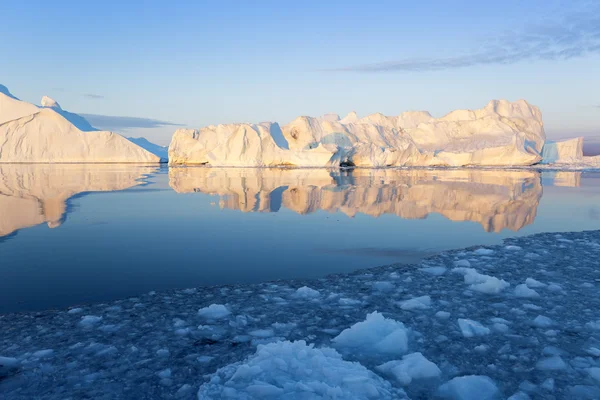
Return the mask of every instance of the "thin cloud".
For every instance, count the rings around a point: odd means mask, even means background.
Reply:
[[[82,94],[83,97],[90,99],[96,100],[100,99],[104,99],[106,97],[102,95],[87,93],[89,94]]]
[[[563,18],[528,27],[521,31],[508,34],[491,42],[482,44],[478,50],[452,57],[442,58],[407,59],[339,68],[329,71],[369,72],[418,71],[434,71],[484,65],[499,65],[516,63],[521,61],[550,60],[566,60],[594,54],[600,54],[600,6],[590,6],[588,10],[571,13]]]
[[[116,131],[124,129],[141,128],[153,128],[165,126],[182,126],[181,124],[147,118],[120,116],[114,116],[91,114],[78,114],[83,117],[93,126],[99,129],[106,130],[114,130]]]

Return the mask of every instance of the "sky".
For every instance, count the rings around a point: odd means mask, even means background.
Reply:
[[[0,82],[21,99],[38,104],[43,94],[55,98],[65,110],[86,115],[92,124],[131,136],[144,136],[160,145],[167,145],[174,130],[182,126],[195,128],[218,123],[275,121],[284,124],[301,115],[320,115],[331,112],[343,115],[353,110],[362,115],[379,112],[392,116],[408,110],[426,110],[439,117],[454,109],[481,109],[491,99],[525,100],[540,107],[549,138],[581,136],[600,142],[600,0],[506,0],[498,3],[478,0],[367,1],[158,1],[54,1],[1,1]]]

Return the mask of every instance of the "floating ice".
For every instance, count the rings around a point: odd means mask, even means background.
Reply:
[[[364,357],[370,358],[376,356],[391,357],[405,354],[408,350],[408,337],[409,330],[400,322],[386,318],[381,314],[376,311],[368,314],[365,321],[359,322],[344,330],[336,337],[332,341],[335,348],[348,353],[357,358]]]
[[[535,290],[531,289],[525,284],[520,284],[515,287],[514,294],[516,297],[525,298],[530,298],[539,297],[539,295]]]
[[[547,285],[532,278],[527,278],[525,282],[526,286],[533,289],[535,288],[539,288],[546,287]]]
[[[560,356],[553,356],[545,358],[539,360],[536,365],[537,369],[542,370],[563,370],[567,368],[567,365]]]
[[[441,376],[441,371],[436,364],[430,361],[419,352],[404,355],[402,360],[396,360],[390,361],[378,366],[377,369],[384,374],[391,376],[403,386],[409,385],[413,380],[437,378]]]
[[[458,319],[458,324],[464,337],[468,338],[476,336],[484,336],[490,333],[490,329],[484,326],[480,323],[476,321],[467,319]]]
[[[328,348],[317,349],[303,341],[292,342],[284,341],[263,345],[259,345],[256,352],[244,361],[228,365],[215,372],[208,383],[201,386],[198,392],[198,399],[218,399],[227,398],[250,399],[274,398],[297,399],[322,398],[355,399],[399,399],[406,398],[404,392],[394,388],[387,382],[358,363],[345,361],[334,349]]]
[[[476,255],[490,255],[494,254],[494,250],[485,248],[480,248],[472,252]]]
[[[547,317],[542,315],[538,315],[533,321],[533,325],[539,328],[546,328],[551,327],[554,323],[551,319]]]
[[[210,319],[220,319],[226,317],[232,313],[229,310],[225,305],[219,304],[211,304],[210,306],[202,308],[198,311],[198,315],[203,318]]]
[[[438,391],[438,395],[444,398],[454,400],[493,400],[499,397],[499,390],[493,380],[486,376],[469,375],[471,376],[463,376],[454,378],[448,382],[439,387]]]
[[[82,317],[79,323],[83,326],[90,326],[95,324],[101,321],[102,317],[101,316],[87,315],[83,317]]]
[[[297,289],[295,293],[291,296],[299,299],[312,299],[317,298],[321,295],[318,291],[313,289],[306,286]]]
[[[452,272],[460,273],[464,275],[464,279],[465,283],[470,284],[469,289],[482,293],[491,294],[495,294],[499,293],[511,285],[505,281],[492,276],[478,273],[475,269],[471,268],[458,267],[453,269]]]
[[[419,270],[426,273],[431,274],[429,275],[439,276],[443,275],[447,270],[447,267],[438,266],[436,267],[428,267],[420,268]]]
[[[430,296],[422,296],[403,301],[399,303],[401,309],[406,310],[419,310],[426,309],[430,308],[431,304],[431,300]]]

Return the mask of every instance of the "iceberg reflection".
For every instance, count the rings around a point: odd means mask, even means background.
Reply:
[[[219,207],[247,212],[277,212],[281,206],[300,214],[306,214],[321,210],[329,212],[341,212],[351,217],[360,213],[376,217],[386,214],[392,214],[404,219],[422,219],[435,212],[453,221],[472,221],[481,224],[485,231],[496,232],[506,229],[517,231],[533,222],[542,193],[540,173],[530,170],[491,170],[357,169],[349,171],[306,169],[258,169],[170,168],[169,173],[170,186],[178,193],[198,192],[221,196]],[[561,181],[577,182],[577,178],[562,176]]]
[[[143,179],[147,174],[157,171],[158,167],[146,167],[122,165],[82,164],[1,164],[0,169],[0,237],[8,236],[21,229],[30,227],[45,223],[51,228],[59,227],[64,221],[68,211],[68,200],[73,197],[86,192],[103,192],[121,190],[141,184]]]

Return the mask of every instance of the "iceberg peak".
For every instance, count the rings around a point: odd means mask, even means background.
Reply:
[[[53,99],[48,96],[43,96],[41,100],[41,105],[42,107],[51,108],[57,110],[62,110],[62,109],[57,101]]]
[[[359,119],[359,118],[358,114],[354,111],[353,111],[349,113],[344,117],[339,122],[343,124],[356,123]]]

